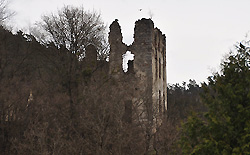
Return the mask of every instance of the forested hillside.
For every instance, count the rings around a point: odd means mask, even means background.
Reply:
[[[118,80],[109,75],[109,47],[106,36],[106,27],[98,13],[85,11],[82,7],[65,6],[55,14],[44,15],[38,24],[31,29],[29,34],[19,31],[12,33],[4,23],[6,19],[13,15],[13,12],[6,12],[5,0],[0,0],[0,40],[0,154],[54,154],[58,155],[79,154],[97,154],[101,155],[112,154],[165,154],[250,154],[250,92],[250,54],[249,41],[238,43],[233,51],[226,55],[221,64],[221,70],[208,77],[208,82],[199,84],[194,80],[180,84],[168,84],[167,97],[167,110],[162,117],[161,124],[155,128],[150,121],[145,121],[139,118],[147,110],[140,109],[141,99],[147,99],[148,95],[143,96],[130,107],[121,100],[135,91],[129,91],[135,82],[125,76]],[[155,110],[153,115],[158,115]]]
[[[67,107],[71,106],[67,103],[69,99],[68,92],[68,67],[69,59],[73,58],[76,65],[78,63],[75,57],[64,49],[59,50],[52,45],[48,45],[48,47],[42,46],[36,41],[34,37],[19,32],[15,35],[5,30],[1,26],[0,37],[0,57],[1,67],[0,72],[1,94],[0,98],[1,102],[1,140],[2,152],[10,153],[11,150],[15,152],[17,150],[21,151],[20,148],[32,148],[25,141],[30,138],[31,138],[32,134],[37,134],[37,130],[42,131],[41,124],[43,127],[44,120],[59,123],[64,121],[64,117],[69,117],[70,110]],[[57,115],[61,115],[60,120],[51,119]],[[36,143],[30,141],[30,145],[35,145]],[[70,76],[75,77],[76,73]],[[60,114],[58,114],[57,110],[60,110]]]
[[[0,36],[0,81],[1,85],[0,90],[0,100],[1,104],[0,111],[0,141],[2,154],[104,154],[141,154],[149,151],[149,140],[145,131],[144,133],[145,126],[150,125],[146,122],[141,122],[137,120],[131,120],[136,123],[131,124],[126,122],[126,114],[124,114],[124,106],[121,100],[124,96],[120,96],[117,87],[122,84],[114,81],[108,74],[108,69],[107,62],[101,59],[96,62],[86,59],[79,60],[79,57],[65,48],[61,47],[59,48],[52,43],[43,45],[36,41],[35,37],[25,34],[20,31],[15,35],[1,27]],[[88,57],[88,50],[96,52],[92,45],[86,48],[86,57]],[[135,111],[132,115],[138,115]]]
[[[164,154],[171,154],[175,153],[180,154],[180,150],[179,150],[177,145],[180,137],[180,133],[179,129],[181,128],[182,123],[186,123],[188,116],[189,116],[193,113],[197,113],[202,114],[202,113],[207,111],[207,107],[206,106],[203,102],[201,95],[203,91],[202,87],[193,80],[190,79],[188,83],[184,82],[181,84],[175,83],[177,84],[168,84],[168,89],[167,93],[168,97],[167,96],[168,102],[168,109],[166,113],[166,116],[162,125],[160,129],[159,130],[159,140],[157,143],[161,151],[160,152]]]
[[[203,84],[204,92],[202,96],[204,102],[208,106],[208,111],[200,117],[199,115],[194,114],[189,117],[187,121],[182,127],[180,131],[181,134],[179,144],[180,149],[183,154],[250,154],[250,125],[249,121],[250,115],[250,95],[249,91],[250,87],[250,54],[249,41],[243,41],[235,45],[235,50],[229,53],[224,59],[221,64],[221,71],[216,73],[209,78],[208,84]]]
[[[127,152],[135,152],[140,153],[145,151],[145,145],[147,140],[144,136],[142,124],[135,124],[132,126],[124,126],[124,115],[122,115],[122,109],[124,106],[118,101],[123,97],[118,95],[116,90],[117,84],[111,78],[107,76],[107,62],[99,60],[95,67],[91,67],[91,61],[81,60],[65,48],[58,48],[53,43],[42,45],[31,35],[27,35],[20,31],[15,35],[1,27],[0,35],[1,85],[0,91],[1,109],[1,130],[0,134],[1,152],[12,154],[35,154],[52,152],[56,154],[85,153],[101,152],[105,154],[109,152],[118,152],[122,153]],[[201,88],[192,80],[186,85],[169,85],[168,96],[168,110],[163,124],[158,133],[158,137],[155,141],[154,149],[161,153],[172,151],[172,145],[178,137],[178,133],[177,128],[192,110],[198,111],[202,108],[199,95]],[[110,103],[110,98],[117,103]]]

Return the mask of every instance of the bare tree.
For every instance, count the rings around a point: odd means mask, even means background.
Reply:
[[[79,65],[78,60],[84,58],[86,47],[91,44],[95,46],[95,47],[104,60],[107,53],[107,43],[105,34],[106,27],[103,22],[100,15],[96,12],[85,11],[83,7],[65,6],[55,14],[50,14],[42,16],[42,21],[37,24],[36,31],[35,28],[32,32],[40,41],[41,43],[48,44],[52,43],[58,48],[62,51],[68,51],[68,53],[64,60],[65,66],[63,70],[65,71],[64,78],[64,87],[69,97],[70,109],[70,115],[73,119],[75,112],[75,106],[77,102],[75,98],[77,93],[78,93],[79,75],[81,68]],[[44,36],[40,36],[41,33]],[[64,50],[63,49],[68,49]]]
[[[8,0],[0,0],[0,24],[4,24],[2,23],[8,18],[14,15],[14,12],[11,12],[8,8],[8,4],[9,4]]]
[[[100,14],[94,11],[90,12],[91,11],[85,11],[83,7],[65,6],[55,14],[46,15],[42,16],[42,22],[37,24],[41,32],[45,32],[45,36],[43,36],[41,41],[46,43],[53,42],[58,48],[65,47],[71,52],[73,53],[80,59],[84,57],[85,48],[90,44],[93,44],[98,50],[99,54],[107,54],[106,28],[101,18]]]

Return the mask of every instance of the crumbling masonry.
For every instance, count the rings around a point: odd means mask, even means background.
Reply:
[[[167,87],[166,82],[166,42],[165,37],[158,28],[154,28],[153,20],[147,19],[141,19],[136,22],[134,32],[134,42],[129,46],[125,45],[122,41],[121,29],[117,20],[112,23],[110,27],[109,39],[110,47],[110,56],[109,73],[113,76],[118,80],[123,76],[127,76],[127,78],[131,80],[123,88],[130,88],[123,91],[132,91],[131,96],[127,96],[125,103],[125,107],[131,110],[129,103],[141,102],[143,104],[147,104],[140,107],[142,110],[146,110],[148,112],[147,116],[142,117],[142,119],[152,120],[159,117],[155,115],[162,115],[167,108],[166,97],[166,91]],[[134,60],[128,62],[128,73],[124,73],[122,67],[122,55],[126,53],[128,51],[134,54]]]
[[[97,58],[97,51],[94,45],[90,45],[85,48],[85,57],[80,62],[76,54],[70,52],[65,48],[58,49],[52,44],[45,46],[40,45],[32,36],[24,36],[21,32],[16,35],[12,35],[11,33],[0,28],[0,47],[2,59],[0,65],[1,73],[2,95],[0,99],[2,106],[0,110],[1,125],[0,145],[4,144],[7,151],[10,152],[22,147],[22,142],[29,147],[29,141],[35,138],[37,142],[45,138],[49,139],[44,142],[42,151],[58,152],[57,148],[49,147],[56,142],[61,141],[63,146],[58,148],[64,151],[75,152],[86,151],[87,155],[92,152],[98,154],[149,154],[152,149],[156,150],[156,142],[159,137],[157,129],[167,108],[166,96],[166,42],[165,37],[159,29],[155,28],[151,19],[142,19],[135,22],[134,42],[130,45],[126,45],[122,41],[121,27],[116,19],[110,26],[109,39],[110,49],[109,62]],[[128,62],[128,71],[124,72],[122,67],[123,63],[123,55],[128,51],[134,54],[134,60]],[[33,149],[27,150],[32,152],[40,143],[32,144]],[[12,146],[11,139],[15,138],[15,146]],[[72,146],[80,142],[84,145]],[[34,131],[35,133],[28,134],[28,131]],[[27,148],[22,150],[26,152]],[[55,133],[57,135],[50,136]]]
[[[166,38],[158,28],[154,28],[154,24],[151,19],[143,19],[136,21],[134,32],[134,42],[128,46],[122,42],[123,36],[122,38],[121,27],[116,19],[110,26],[109,38],[110,52],[109,61],[102,70],[106,70],[112,79],[115,86],[115,92],[109,92],[112,94],[110,98],[111,103],[115,95],[117,96],[121,96],[119,101],[123,103],[124,107],[124,120],[127,122],[132,122],[135,113],[137,113],[140,121],[146,121],[151,122],[156,125],[161,123],[161,119],[167,108],[167,97],[166,66]],[[123,59],[123,55],[129,50],[134,56],[134,60],[128,62],[128,71],[124,72],[122,67]],[[96,65],[96,56],[90,55],[94,49],[88,48],[86,54],[86,61],[92,62]]]

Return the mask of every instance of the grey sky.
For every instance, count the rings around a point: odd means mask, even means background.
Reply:
[[[35,21],[39,20],[42,14],[53,12],[65,5],[83,6],[85,9],[90,10],[94,9],[101,13],[104,21],[109,25],[114,19],[118,19],[121,26],[125,44],[129,44],[133,42],[133,33],[135,21],[141,18],[149,18],[151,13],[156,27],[158,27],[167,37],[167,75],[169,83],[173,83],[187,81],[192,78],[199,82],[206,81],[206,78],[211,75],[212,70],[219,70],[218,67],[224,54],[228,53],[235,43],[244,39],[250,28],[250,8],[250,0],[104,0],[18,0],[12,0],[10,8],[18,13],[14,19],[15,27],[23,28],[31,26]]]

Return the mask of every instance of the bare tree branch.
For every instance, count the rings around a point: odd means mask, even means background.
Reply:
[[[85,11],[83,7],[65,6],[55,14],[46,15],[42,16],[42,22],[38,23],[37,24],[41,31],[46,32],[46,36],[40,41],[45,43],[52,42],[59,48],[63,47],[67,48],[70,52],[74,53],[79,59],[83,58],[85,53],[85,48],[90,44],[94,45],[97,48],[101,58],[106,57],[102,55],[107,55],[107,50],[106,27],[103,22],[100,14],[94,11],[90,12],[91,11]]]
[[[0,24],[2,25],[4,21],[14,15],[15,13],[9,10],[8,7],[9,1],[7,0],[0,0]]]

